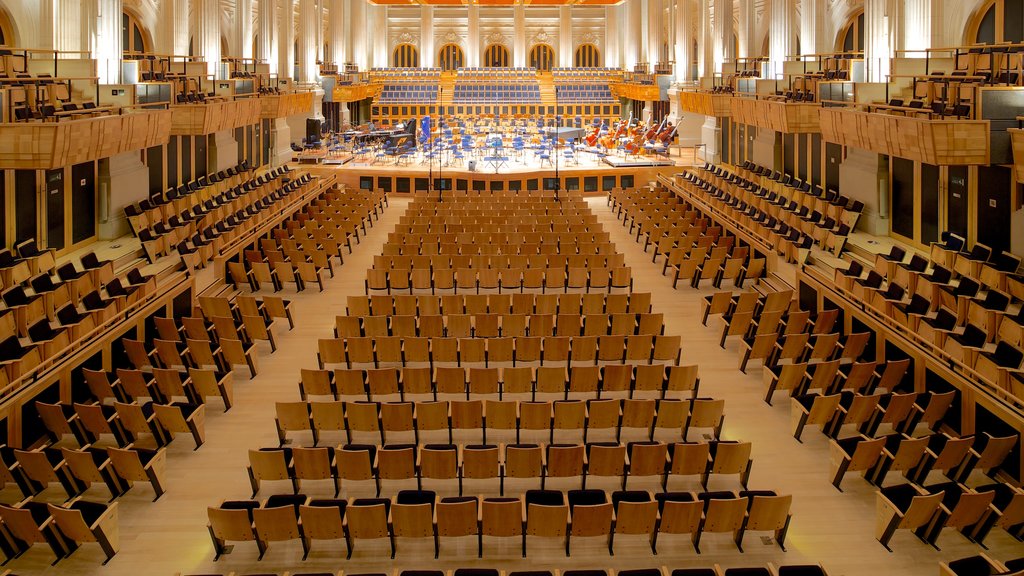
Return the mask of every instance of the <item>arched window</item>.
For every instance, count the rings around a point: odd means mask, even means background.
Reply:
[[[122,50],[125,52],[146,53],[152,51],[152,43],[148,33],[135,16],[131,12],[125,11],[122,14]]]
[[[555,51],[550,45],[544,44],[537,44],[530,50],[529,66],[535,68],[540,71],[550,71],[555,62]]]
[[[463,67],[465,62],[464,53],[460,46],[456,44],[446,44],[440,48],[438,55],[438,60],[440,68],[445,71],[451,71]]]
[[[418,50],[413,44],[403,43],[395,47],[392,57],[392,66],[399,67],[419,67],[419,59]]]
[[[485,67],[510,67],[510,57],[508,49],[505,46],[497,44],[493,44],[486,47],[484,51],[484,57],[483,62]]]
[[[17,45],[17,41],[14,26],[10,17],[6,10],[0,5],[0,45],[11,46]]]
[[[864,12],[861,10],[851,17],[841,31],[837,39],[837,44],[836,49],[843,52],[859,52],[864,50]]]
[[[1024,41],[1024,20],[1021,16],[1024,10],[1024,0],[990,0],[981,5],[969,19],[965,28],[964,41],[969,44],[1018,43]]]
[[[574,60],[575,67],[598,67],[602,66],[601,58],[601,54],[598,48],[594,44],[581,44],[575,51]]]

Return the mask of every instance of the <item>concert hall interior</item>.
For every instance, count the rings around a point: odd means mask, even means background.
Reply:
[[[1024,0],[0,0],[0,480],[0,576],[66,574],[97,576],[1024,576]]]

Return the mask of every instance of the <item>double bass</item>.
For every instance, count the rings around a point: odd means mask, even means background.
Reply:
[[[619,138],[625,135],[629,124],[632,122],[632,113],[628,121],[624,121],[620,120],[614,132],[610,132],[604,137],[600,139],[600,143],[606,150],[610,150],[616,147]]]
[[[588,147],[594,147],[598,141],[601,128],[602,125],[599,122],[594,128],[593,132],[589,135],[583,138]]]

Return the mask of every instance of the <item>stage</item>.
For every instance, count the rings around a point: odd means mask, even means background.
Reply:
[[[402,158],[389,158],[378,160],[376,156],[353,156],[342,165],[317,164],[302,166],[314,172],[337,173],[340,182],[354,188],[381,189],[387,192],[402,193],[426,189],[433,177],[436,189],[443,184],[446,190],[519,190],[554,189],[556,176],[560,189],[581,190],[585,193],[602,193],[617,187],[636,188],[656,180],[658,174],[672,174],[695,163],[694,149],[678,149],[680,156],[601,154],[580,150],[574,151],[570,160],[561,148],[556,159],[544,158],[528,150],[517,155],[489,156],[485,153],[456,162],[451,158],[428,157],[420,151]]]

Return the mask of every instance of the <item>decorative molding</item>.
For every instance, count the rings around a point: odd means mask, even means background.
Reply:
[[[506,37],[502,32],[497,30],[493,30],[484,37],[484,41],[485,45],[489,45],[496,44],[507,46],[508,45],[508,41]]]
[[[419,47],[419,35],[409,30],[402,30],[404,31],[399,31],[392,37],[391,46],[392,50],[399,45],[404,44],[410,44]]]

